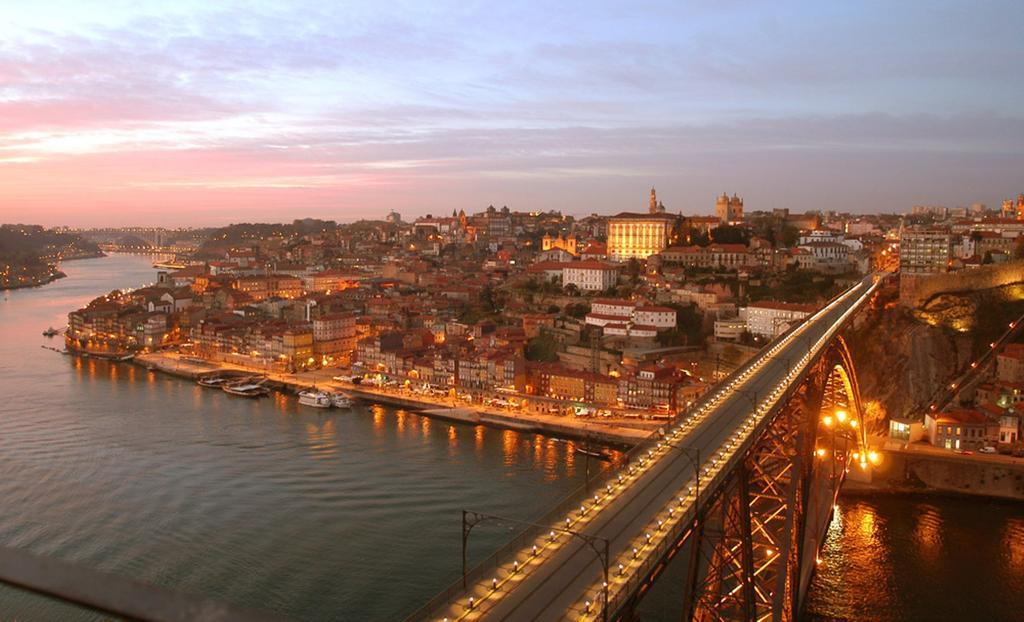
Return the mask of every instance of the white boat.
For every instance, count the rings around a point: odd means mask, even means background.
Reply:
[[[343,393],[334,393],[330,395],[332,406],[338,408],[351,408],[353,404],[353,401],[351,397]]]
[[[306,390],[299,392],[299,404],[316,408],[329,408],[332,404],[331,396],[326,392],[315,390]]]

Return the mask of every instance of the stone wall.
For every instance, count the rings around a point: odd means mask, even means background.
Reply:
[[[900,275],[900,304],[913,308],[922,305],[935,295],[947,293],[975,291],[994,288],[1024,281],[1024,260],[1015,260],[997,264],[993,264],[951,273],[918,276]]]
[[[964,494],[1018,500],[1024,500],[1024,461],[1013,461],[1000,457],[951,455],[947,456],[911,451],[883,451],[881,463],[873,469],[870,483],[853,480],[849,483],[852,491],[867,489],[895,491],[909,491]],[[852,476],[857,469],[851,469]]]

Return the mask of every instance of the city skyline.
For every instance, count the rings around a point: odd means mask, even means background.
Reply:
[[[400,212],[405,218],[507,205],[515,211],[556,210],[575,215],[645,209],[647,189],[654,185],[671,213],[713,214],[715,197],[725,191],[746,197],[748,211],[773,209],[905,212],[914,204],[965,205],[980,201],[991,207],[1019,192],[1024,122],[1017,105],[1024,93],[1019,71],[1021,16],[1011,3],[859,4],[855,7],[694,3],[609,7],[565,5],[553,13],[538,5],[510,7],[463,3],[443,7],[347,5],[339,10],[292,2],[287,10],[260,3],[204,4],[111,3],[101,16],[81,2],[48,2],[20,8],[0,25],[0,159],[0,221],[75,226],[217,225],[243,221],[289,221],[303,216],[348,221]]]

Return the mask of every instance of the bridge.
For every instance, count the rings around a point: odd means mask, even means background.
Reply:
[[[543,517],[527,523],[471,511],[463,511],[464,577],[410,616],[409,620],[629,620],[638,603],[673,558],[682,553],[689,564],[682,606],[687,620],[793,620],[798,616],[844,478],[851,469],[869,469],[875,456],[867,446],[856,376],[842,332],[856,312],[871,301],[883,277],[873,276],[862,280],[774,341],[747,364],[732,373],[671,426],[631,451],[627,465],[593,486],[571,496]],[[492,521],[520,527],[517,537],[467,573],[465,569],[465,546],[476,524]]]

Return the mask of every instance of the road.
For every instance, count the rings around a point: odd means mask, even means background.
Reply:
[[[856,285],[764,351],[718,386],[702,405],[667,432],[666,440],[632,465],[612,484],[571,514],[558,526],[606,541],[612,557],[609,589],[613,610],[671,539],[686,525],[697,500],[697,479],[692,458],[699,454],[701,491],[717,484],[726,476],[735,458],[742,455],[757,434],[764,417],[834,335],[840,325],[875,290],[870,277]],[[438,616],[453,620],[523,620],[600,619],[599,603],[602,599],[602,566],[590,545],[566,533],[558,533],[541,537],[535,542],[539,552],[521,551],[514,567],[512,558],[493,578],[483,578]]]

